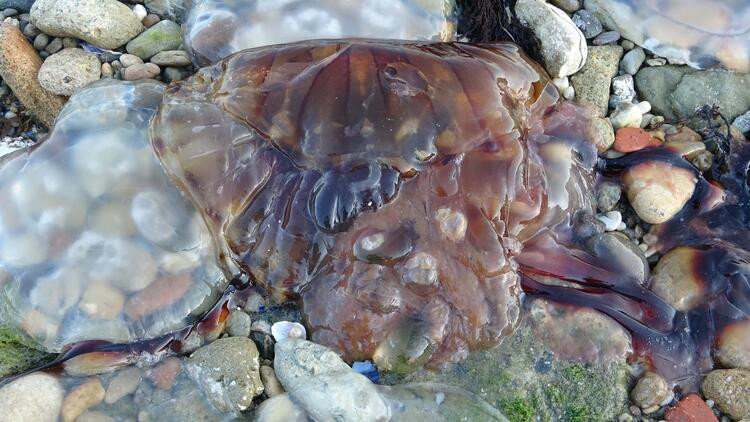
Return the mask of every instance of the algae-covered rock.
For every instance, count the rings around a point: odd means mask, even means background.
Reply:
[[[16,374],[33,368],[51,360],[54,356],[33,348],[31,342],[7,327],[0,325],[0,377],[3,377]]]
[[[405,380],[386,373],[386,382],[428,381],[448,383],[475,393],[500,410],[511,422],[552,421],[580,422],[585,421],[612,421],[625,411],[628,401],[629,370],[624,357],[605,359],[593,364],[559,358],[544,341],[539,327],[528,317],[515,333],[494,349],[474,352],[463,362],[439,373],[420,371],[407,376]]]

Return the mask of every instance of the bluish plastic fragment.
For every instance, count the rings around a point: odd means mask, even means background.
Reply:
[[[357,372],[365,376],[373,382],[377,384],[380,380],[380,375],[377,368],[371,361],[367,360],[368,361],[358,361],[353,363],[352,368]]]
[[[85,51],[99,55],[99,54],[103,54],[105,50],[102,49],[91,44],[85,42],[81,42],[80,45]]]

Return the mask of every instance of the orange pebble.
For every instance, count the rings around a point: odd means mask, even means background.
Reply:
[[[614,145],[614,149],[619,152],[626,153],[640,150],[646,147],[660,145],[660,142],[644,129],[638,128],[631,128],[621,128],[617,130]]]
[[[696,394],[689,394],[678,402],[676,406],[670,408],[665,412],[664,417],[667,422],[718,422],[718,420],[705,402]]]

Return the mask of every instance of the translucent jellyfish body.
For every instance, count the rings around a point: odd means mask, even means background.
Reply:
[[[210,236],[200,216],[171,183],[162,170],[149,142],[148,125],[162,97],[164,86],[156,82],[129,83],[110,81],[98,83],[74,96],[63,110],[48,138],[36,146],[4,157],[0,169],[0,307],[3,323],[16,326],[50,351],[58,351],[68,344],[85,340],[124,342],[148,338],[185,326],[213,305],[226,283],[223,274],[217,266]]]
[[[569,104],[557,104],[557,94],[537,66],[525,60],[516,46],[349,41],[317,41],[247,50],[202,71],[186,82],[169,87],[153,126],[153,143],[168,173],[188,193],[215,233],[224,240],[223,253],[279,299],[300,298],[314,341],[334,347],[350,359],[382,358],[379,364],[403,353],[412,364],[460,359],[472,348],[496,344],[518,320],[520,293],[514,257],[521,250],[520,242],[554,226],[569,227],[571,214],[588,208],[589,171],[596,153],[587,139],[587,112]]]
[[[196,0],[190,10],[185,23],[185,45],[191,53],[195,63],[202,66],[213,63],[243,49],[315,39],[366,38],[417,40],[452,41],[455,37],[456,10],[453,0],[292,0],[271,1]]]
[[[724,68],[741,72],[750,71],[750,4],[745,0],[586,0],[586,8],[592,11],[607,27],[618,31],[626,38],[677,64],[686,64],[699,69]]]

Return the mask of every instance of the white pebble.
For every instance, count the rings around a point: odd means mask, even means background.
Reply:
[[[563,97],[567,100],[573,100],[575,97],[575,91],[573,86],[569,86],[564,90],[563,95]]]
[[[645,114],[651,111],[652,106],[651,105],[648,101],[642,101],[637,104],[642,114]]]
[[[570,86],[569,84],[569,80],[567,76],[560,78],[553,78],[552,83],[556,86],[558,90],[562,93]]]
[[[605,224],[606,231],[613,231],[617,230],[622,222],[622,214],[618,211],[610,211],[603,214],[598,215],[596,218]]]
[[[291,338],[296,339],[306,339],[306,331],[304,326],[296,322],[282,321],[273,324],[271,328],[271,333],[277,343]]]
[[[144,6],[140,4],[136,4],[133,8],[133,12],[138,18],[141,21],[146,17],[148,13]]]

